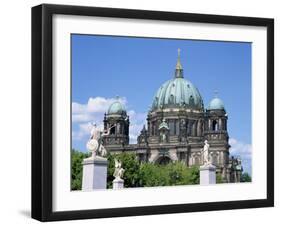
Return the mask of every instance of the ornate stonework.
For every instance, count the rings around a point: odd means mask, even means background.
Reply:
[[[210,164],[215,166],[217,172],[222,174],[224,182],[239,182],[242,170],[241,164],[241,160],[230,157],[227,126],[228,117],[222,101],[216,96],[205,110],[203,100],[197,88],[189,81],[183,78],[183,69],[178,55],[174,78],[164,83],[158,90],[153,100],[152,106],[147,115],[147,126],[143,127],[137,140],[137,144],[129,144],[129,118],[123,106],[119,106],[120,102],[118,104],[114,103],[114,109],[110,108],[104,119],[104,129],[106,130],[114,125],[108,135],[103,137],[103,144],[108,151],[113,153],[128,152],[132,152],[136,153],[140,161],[147,162],[152,162],[160,164],[165,164],[171,161],[183,161],[187,166],[204,165],[203,153],[204,141],[207,140],[209,147],[208,151]]]

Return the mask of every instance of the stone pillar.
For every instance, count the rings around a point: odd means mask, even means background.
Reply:
[[[216,184],[216,168],[215,166],[210,164],[211,165],[204,165],[200,166],[200,185],[203,185]]]
[[[120,178],[120,179],[115,178],[113,181],[113,188],[114,190],[119,189],[123,189],[124,187],[124,180]]]
[[[107,166],[108,162],[107,159],[99,156],[95,156],[94,158],[90,157],[91,158],[84,159],[82,164],[83,166],[82,191],[91,191],[97,189],[106,189],[107,181]]]
[[[242,172],[243,171],[239,170],[237,172],[237,183],[240,183],[241,179]]]

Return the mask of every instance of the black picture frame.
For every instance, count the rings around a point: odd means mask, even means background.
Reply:
[[[32,8],[32,218],[42,221],[71,220],[76,219],[118,217],[128,216],[158,214],[218,210],[239,209],[246,208],[269,207],[274,206],[274,20],[266,18],[240,17],[234,16],[211,15],[170,12],[135,10],[129,9],[107,8],[75,6],[43,4]],[[52,102],[52,20],[54,14],[74,15],[123,18],[189,22],[219,24],[236,25],[259,26],[267,28],[267,198],[263,199],[240,201],[214,202],[189,204],[177,204],[154,206],[85,210],[79,210],[56,212],[52,210],[52,114],[53,107]]]

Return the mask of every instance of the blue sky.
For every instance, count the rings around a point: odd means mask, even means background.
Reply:
[[[131,141],[135,142],[136,137],[144,122],[148,108],[152,103],[153,96],[161,84],[173,77],[177,56],[177,49],[181,48],[181,60],[184,70],[184,77],[192,82],[199,90],[203,98],[205,108],[214,96],[214,91],[218,90],[218,95],[223,101],[229,117],[228,126],[231,147],[231,154],[241,156],[245,171],[251,172],[251,43],[225,42],[186,40],[164,39],[138,38],[85,35],[72,35],[72,97],[73,115],[72,124],[73,128],[72,139],[72,147],[86,152],[85,144],[89,136],[89,122],[94,121],[101,125],[104,113],[116,95],[120,96],[128,111],[131,119],[130,136]]]

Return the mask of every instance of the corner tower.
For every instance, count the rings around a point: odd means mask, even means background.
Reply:
[[[104,116],[104,129],[106,130],[110,128],[110,130],[109,135],[105,136],[103,139],[104,146],[110,146],[114,148],[124,148],[124,146],[129,144],[129,117],[122,103],[120,102],[119,97],[116,97],[116,99],[110,106],[107,112]]]
[[[206,110],[206,114],[207,118],[205,130],[206,132],[204,137],[208,140],[224,140],[228,141],[227,124],[227,119],[228,119],[226,111],[224,105],[223,101],[217,96],[217,92],[215,92],[215,97],[211,100],[207,109]],[[220,135],[222,136],[217,136]]]
[[[207,109],[206,110],[205,126],[204,135],[204,139],[208,140],[210,144],[210,156],[212,164],[216,166],[218,171],[222,173],[223,178],[226,179],[226,174],[229,172],[225,172],[229,166],[228,167],[229,161],[229,150],[230,146],[228,142],[229,138],[227,130],[227,123],[228,117],[222,100],[217,96],[217,92],[215,92],[215,97],[211,100]]]

